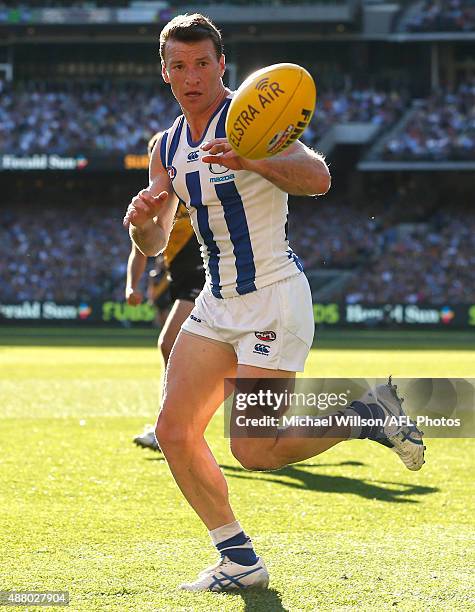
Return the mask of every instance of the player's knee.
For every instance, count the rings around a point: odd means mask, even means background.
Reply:
[[[164,452],[171,451],[171,452],[175,451],[183,453],[186,448],[191,446],[193,442],[193,437],[188,429],[181,423],[176,422],[176,420],[160,416],[157,421],[155,429],[155,436],[160,447]]]
[[[249,452],[247,452],[245,446],[242,445],[239,440],[231,440],[231,451],[236,460],[240,463],[240,465],[246,469],[250,470],[254,469],[251,466],[252,461],[251,460],[252,458]]]
[[[268,471],[278,469],[282,466],[281,462],[277,461],[271,454],[264,449],[255,449],[246,444],[246,440],[232,440],[231,445],[231,451],[233,455],[244,469],[251,471]]]

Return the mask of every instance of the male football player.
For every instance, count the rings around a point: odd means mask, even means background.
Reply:
[[[313,340],[314,324],[310,289],[299,260],[288,244],[286,232],[288,195],[324,195],[330,187],[330,174],[323,158],[298,141],[272,158],[254,161],[237,156],[227,141],[225,131],[226,115],[233,95],[221,82],[226,67],[220,33],[206,17],[197,14],[177,16],[163,28],[159,41],[163,76],[184,112],[161,137],[151,158],[149,186],[131,200],[123,221],[130,229],[131,237],[143,253],[155,255],[165,248],[179,199],[186,204],[203,254],[207,280],[172,349],[166,373],[165,391],[155,433],[177,485],[210,532],[211,538],[221,557],[218,562],[181,587],[189,591],[237,589],[255,586],[267,587],[268,571],[235,516],[229,501],[227,484],[204,438],[206,427],[223,400],[223,379],[294,379],[296,371],[302,371]],[[407,466],[422,467],[423,448],[420,433],[408,428],[390,436],[385,432],[367,428],[356,433],[343,429],[333,437],[298,438],[280,435],[277,429],[275,437],[232,437],[231,450],[246,469],[269,470],[311,458],[353,435],[375,439],[393,447]],[[353,414],[400,413],[400,404],[392,386],[386,385],[373,396],[347,409]],[[273,331],[265,350],[256,349],[256,332]]]

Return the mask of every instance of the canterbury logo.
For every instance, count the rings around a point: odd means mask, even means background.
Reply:
[[[268,355],[270,351],[270,347],[266,345],[262,344],[256,344],[254,347],[254,351],[252,352],[264,355]]]
[[[194,151],[190,153],[189,153],[187,157],[188,161],[193,162],[191,161],[195,161],[199,158],[199,154],[198,151]]]

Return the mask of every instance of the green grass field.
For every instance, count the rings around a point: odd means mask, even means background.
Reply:
[[[160,454],[136,448],[130,440],[155,417],[159,387],[159,361],[152,332],[131,330],[64,331],[12,329],[0,331],[0,589],[70,590],[71,610],[161,611],[316,610],[475,610],[474,547],[474,501],[475,445],[473,440],[428,440],[427,463],[421,472],[409,473],[389,450],[366,441],[350,441],[314,459],[273,473],[247,473],[235,461],[222,434],[222,414],[218,413],[210,426],[208,439],[228,480],[235,511],[271,570],[270,590],[235,594],[187,594],[175,588],[216,559],[206,531],[182,499]],[[474,341],[467,334],[344,332],[325,332],[310,356],[307,376],[475,376]]]

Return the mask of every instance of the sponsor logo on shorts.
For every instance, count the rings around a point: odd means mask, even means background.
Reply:
[[[255,332],[255,334],[256,338],[262,341],[267,342],[271,342],[275,340],[276,340],[276,333],[273,331],[267,330],[269,331]]]
[[[176,177],[177,171],[175,167],[173,166],[168,166],[167,168],[167,172],[169,176],[170,180],[172,180]]]
[[[262,344],[255,344],[253,353],[257,353],[258,354],[267,356],[270,352],[270,347],[266,345]]]
[[[202,321],[202,320],[198,318],[191,314],[190,316],[190,320],[191,319],[196,322],[201,323]]]
[[[197,151],[193,151],[188,154],[187,159],[188,160],[187,163],[197,161],[199,158],[199,152]]]

